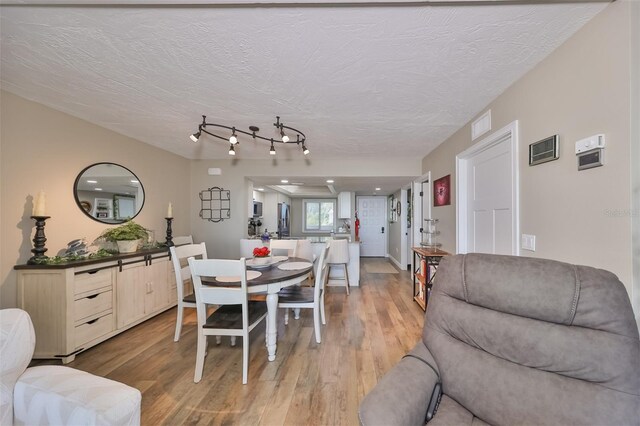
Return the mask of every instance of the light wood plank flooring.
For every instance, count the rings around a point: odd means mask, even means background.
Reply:
[[[211,338],[202,381],[197,384],[193,383],[196,343],[196,323],[195,310],[187,310],[181,340],[174,344],[173,337],[176,311],[172,309],[79,355],[69,366],[119,381],[140,389],[142,393],[142,425],[166,424],[327,425],[358,425],[357,409],[362,398],[377,382],[420,338],[424,313],[412,299],[410,272],[386,273],[366,273],[365,265],[389,260],[368,258],[361,261],[361,287],[352,287],[350,297],[342,287],[328,287],[326,299],[327,325],[322,328],[322,344],[317,344],[313,336],[312,310],[303,309],[299,320],[294,320],[292,313],[289,325],[285,327],[281,311],[279,317],[277,359],[273,362],[267,361],[263,326],[256,328],[250,335],[249,383],[241,384],[241,337],[233,348],[226,337],[218,347]]]

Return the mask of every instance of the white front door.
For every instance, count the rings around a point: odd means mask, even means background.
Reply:
[[[458,217],[462,225],[460,231],[459,251],[463,253],[473,252],[510,255],[518,254],[517,235],[517,174],[514,150],[515,130],[508,128],[503,132],[498,132],[472,148],[459,158],[458,193],[460,206]]]
[[[382,196],[373,196],[371,197],[358,197],[358,215],[360,222],[360,229],[359,233],[360,241],[360,253],[362,257],[384,257],[386,253],[387,238],[386,236],[388,231],[387,226],[386,210],[387,206],[387,198]]]

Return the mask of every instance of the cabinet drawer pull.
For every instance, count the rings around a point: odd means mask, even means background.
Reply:
[[[88,271],[85,273],[90,274],[94,274],[98,272],[100,270],[95,269],[97,270]]]
[[[87,296],[86,299],[93,299],[97,297],[100,293],[95,294],[90,296]]]
[[[99,320],[101,318],[97,318],[93,320],[87,322],[86,324],[93,324]]]

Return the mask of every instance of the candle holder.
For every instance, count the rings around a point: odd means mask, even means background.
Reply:
[[[51,216],[31,216],[31,218],[35,220],[36,228],[36,232],[33,239],[34,247],[31,251],[34,255],[26,262],[29,264],[37,264],[48,258],[44,253],[48,250],[45,246],[46,238],[44,231],[46,218],[47,220]]]
[[[168,217],[166,218],[165,218],[167,222],[166,237],[166,245],[169,247],[174,246],[174,244],[172,240],[172,229],[171,225],[174,218]]]

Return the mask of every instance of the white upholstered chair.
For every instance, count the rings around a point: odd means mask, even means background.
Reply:
[[[196,297],[198,325],[198,334],[196,364],[194,378],[194,382],[198,383],[202,378],[207,345],[207,335],[220,336],[242,336],[243,358],[242,384],[246,384],[248,380],[249,340],[249,334],[267,315],[267,306],[265,302],[253,301],[248,301],[247,294],[246,266],[244,258],[237,260],[221,260],[217,259],[201,260],[190,258],[188,260]],[[211,286],[204,286],[200,277],[238,277],[241,285],[229,287]],[[206,304],[213,304],[221,306],[207,317]]]
[[[20,309],[0,309],[0,425],[140,425],[141,394],[139,390],[121,383],[72,368],[62,366],[46,365],[27,368],[35,347],[35,334],[31,320],[27,312]]]
[[[344,279],[347,295],[350,295],[348,274],[349,252],[349,244],[347,239],[333,239],[330,243],[328,258],[327,262],[329,267],[328,269],[330,273],[332,267],[341,266],[344,270]],[[338,279],[337,277],[332,279]]]
[[[185,308],[196,308],[196,301],[194,292],[185,296],[184,291],[185,283],[190,282],[191,276],[189,267],[186,260],[190,257],[199,257],[203,259],[207,259],[207,253],[205,243],[191,244],[170,247],[170,253],[176,280],[177,298],[177,317],[174,337],[174,341],[178,342],[180,338],[184,311]]]
[[[192,235],[188,235],[186,236],[181,236],[173,237],[172,239],[173,243],[175,246],[179,246],[189,244],[194,244]]]
[[[283,288],[278,294],[279,298],[278,308],[285,308],[285,325],[288,325],[288,310],[291,308],[308,308],[313,309],[314,323],[314,331],[316,342],[321,344],[321,334],[320,319],[322,324],[326,324],[324,301],[324,286],[326,279],[328,269],[325,261],[329,248],[328,246],[323,249],[320,255],[318,262],[318,269],[316,275],[314,287],[308,287],[292,286]]]
[[[273,256],[284,255],[291,257],[297,257],[297,240],[282,240],[272,239],[269,244],[270,249]]]

